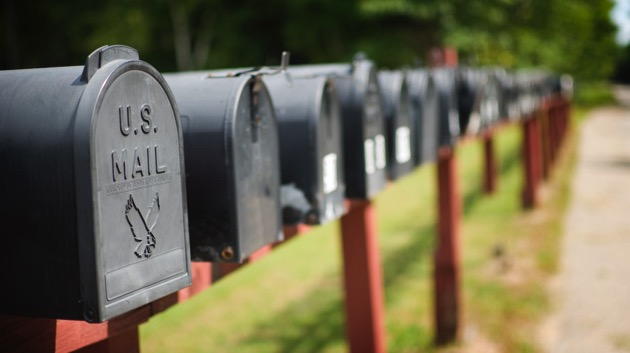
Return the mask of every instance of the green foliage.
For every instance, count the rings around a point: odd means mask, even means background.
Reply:
[[[576,104],[583,107],[592,107],[601,105],[614,104],[615,100],[611,84],[607,82],[598,81],[596,82],[578,82],[575,88],[575,95],[574,99]]]
[[[615,29],[609,17],[613,1],[573,0],[490,0],[478,1],[456,0],[271,0],[263,3],[253,0],[117,0],[102,2],[72,0],[49,2],[44,6],[33,6],[29,3],[7,0],[0,9],[5,20],[0,27],[0,69],[80,64],[89,52],[104,44],[126,44],[137,48],[144,59],[163,71],[278,64],[281,50],[291,51],[293,63],[311,63],[349,60],[355,51],[364,51],[382,66],[395,67],[412,64],[416,58],[423,60],[430,47],[447,45],[458,48],[462,64],[497,65],[513,68],[537,66],[571,74],[580,79],[601,79],[610,76],[618,52],[613,39]]]

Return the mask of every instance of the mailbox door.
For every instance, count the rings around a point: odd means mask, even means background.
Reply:
[[[242,261],[261,246],[277,241],[281,232],[279,189],[280,185],[277,128],[269,95],[261,79],[246,75],[231,77],[205,72],[164,75],[173,91],[181,113],[184,127],[185,151],[187,163],[187,180],[191,236],[191,252],[194,261]]]
[[[387,71],[381,71],[378,76],[383,98],[383,107],[386,124],[387,135],[386,136],[387,145],[388,167],[389,180],[395,180],[413,170],[416,151],[414,127],[412,122],[411,107],[411,101],[407,76],[406,72],[397,71],[393,72]]]
[[[334,87],[334,81],[327,79],[322,90],[317,92],[322,96],[318,108],[318,115],[317,125],[313,127],[317,129],[318,150],[317,169],[317,176],[321,182],[320,190],[316,202],[318,206],[319,222],[321,224],[340,218],[345,211],[344,199],[345,195],[344,155],[342,141],[341,112]]]
[[[268,91],[261,79],[252,77],[243,88],[236,104],[232,119],[228,121],[228,130],[229,158],[234,164],[235,199],[238,203],[237,208],[238,253],[237,258],[241,260],[263,246],[283,239],[279,197],[280,175],[280,165],[278,133],[272,102]]]
[[[416,126],[416,138],[417,152],[415,162],[417,165],[433,161],[437,158],[438,139],[439,133],[438,126],[438,96],[433,77],[429,71],[424,69],[415,69],[409,73],[409,83],[414,119]]]
[[[340,110],[332,78],[320,77],[288,77],[284,75],[264,76],[265,82],[271,94],[277,119],[280,137],[281,173],[283,189],[281,193],[283,198],[283,217],[285,224],[295,224],[302,222],[309,224],[322,224],[338,218],[344,213],[344,199],[345,184],[343,172],[343,154],[341,136]]]
[[[361,98],[364,136],[363,144],[364,172],[366,179],[364,194],[359,196],[359,198],[371,198],[385,187],[388,160],[387,155],[385,125],[384,117],[382,109],[382,99],[375,66],[371,62],[365,61],[354,62],[355,68],[353,74],[357,91]],[[358,127],[345,124],[344,129],[352,129]]]
[[[457,98],[457,91],[458,87],[457,78],[455,71],[451,69],[435,69],[433,73],[435,80],[438,93],[439,131],[439,146],[451,146],[455,145],[460,134],[458,101]]]
[[[481,121],[481,129],[485,130],[496,124],[501,119],[501,93],[498,79],[494,73],[490,72],[484,72],[483,77],[480,99],[478,108]]]
[[[182,174],[184,167],[181,129],[176,105],[168,87],[160,75],[150,66],[136,62],[116,67],[103,67],[92,77],[81,102],[75,132],[76,148],[78,211],[84,219],[92,218],[94,224],[79,222],[79,239],[93,235],[93,242],[80,242],[80,265],[88,269],[93,262],[87,248],[92,246],[96,256],[95,272],[98,283],[97,301],[86,300],[84,304],[86,319],[91,320],[90,313],[96,314],[97,320],[105,320],[183,288],[191,283],[184,180]],[[84,282],[89,280],[93,274],[83,271]]]

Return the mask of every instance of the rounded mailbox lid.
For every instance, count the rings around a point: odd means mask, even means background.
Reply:
[[[148,64],[138,61],[114,60],[98,70],[91,77],[79,107],[75,135],[78,140],[74,147],[77,166],[87,165],[90,169],[77,167],[77,199],[79,212],[91,211],[92,224],[83,223],[79,225],[80,251],[94,250],[97,260],[94,268],[80,259],[83,277],[95,276],[98,280],[96,293],[88,293],[85,314],[87,321],[107,319],[175,291],[190,283],[189,270],[189,256],[184,183],[182,178],[183,164],[183,147],[178,113],[171,93],[160,74]],[[93,238],[85,239],[91,231],[92,227]],[[87,188],[86,181],[92,184]]]

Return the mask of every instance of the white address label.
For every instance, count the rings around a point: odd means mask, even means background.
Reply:
[[[396,161],[401,164],[407,162],[411,159],[411,155],[410,130],[408,127],[399,127],[396,131]]]
[[[375,168],[375,150],[374,141],[371,139],[366,139],[364,142],[364,148],[365,170],[366,174],[370,175],[374,173],[376,169]]]
[[[337,180],[337,155],[334,153],[330,153],[323,157],[323,190],[325,194],[329,193],[337,189],[338,185]]]
[[[375,154],[375,164],[377,169],[384,169],[386,166],[386,152],[385,139],[383,135],[378,135],[374,137],[376,151]]]

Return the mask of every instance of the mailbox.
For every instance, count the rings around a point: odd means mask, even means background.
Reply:
[[[283,196],[283,220],[285,224],[296,224],[302,222],[309,224],[322,224],[340,218],[345,211],[344,201],[345,187],[340,109],[333,79],[324,77],[293,77],[281,74],[263,76],[272,98],[278,124],[280,147],[281,176]],[[307,200],[306,208],[302,206],[302,194]]]
[[[277,125],[270,96],[260,76],[245,74],[231,77],[209,73],[194,73],[169,74],[165,77],[175,96],[181,116],[184,138],[184,149],[187,162],[186,172],[192,261],[242,261],[256,250],[267,244],[283,240],[280,210],[280,169]]]
[[[438,94],[438,109],[439,131],[439,146],[454,146],[460,134],[460,124],[458,102],[458,94],[460,79],[455,69],[447,68],[439,68],[432,71]]]
[[[567,74],[562,74],[560,77],[560,81],[561,91],[562,95],[567,99],[572,99],[574,90],[574,82],[573,77]]]
[[[459,120],[460,134],[465,134],[469,132],[468,126],[475,108],[475,104],[478,99],[479,93],[479,78],[475,71],[468,69],[461,68],[456,70],[456,82],[458,113]]]
[[[502,119],[506,119],[514,121],[520,119],[520,114],[518,88],[515,80],[514,75],[504,69],[496,68],[494,73],[498,83],[500,92],[500,106],[499,104],[500,115]]]
[[[136,50],[122,46],[105,46],[90,54],[84,66],[10,71],[0,72],[0,161],[5,166],[0,185],[3,201],[0,213],[3,223],[1,268],[3,281],[0,304],[2,314],[67,319],[84,319],[90,322],[101,322],[139,307],[191,284],[185,193],[183,148],[179,116],[170,90],[162,77],[153,67],[139,60]]]
[[[467,108],[469,116],[466,132],[470,134],[477,134],[489,128],[499,120],[500,116],[500,95],[498,83],[496,77],[490,71],[474,70],[469,69],[462,72],[470,92],[473,98],[473,105]]]
[[[537,86],[531,72],[527,71],[521,71],[517,73],[515,78],[518,89],[518,96],[520,115],[523,118],[527,118],[534,114],[540,103],[540,97],[537,92]]]
[[[387,165],[385,127],[380,90],[377,79],[376,68],[373,62],[358,55],[350,64],[329,64],[305,66],[293,66],[288,70],[295,76],[320,76],[333,77],[342,113],[343,146],[344,152],[344,171],[346,179],[346,198],[368,199],[376,195],[385,186]]]
[[[483,71],[482,82],[482,93],[479,102],[479,113],[481,121],[481,129],[484,130],[498,123],[502,116],[501,113],[501,87],[497,76],[491,71]]]
[[[424,69],[414,69],[409,72],[409,84],[412,101],[413,122],[416,126],[415,135],[417,150],[415,161],[416,165],[431,162],[435,160],[437,156],[439,130],[438,119],[438,94],[431,71]]]
[[[395,180],[404,175],[412,171],[415,165],[414,161],[417,153],[416,146],[416,133],[413,121],[410,90],[406,71],[380,71],[378,75],[379,82],[383,98],[383,109],[386,125],[386,139],[387,143],[386,147],[388,159],[388,172],[390,180]]]

